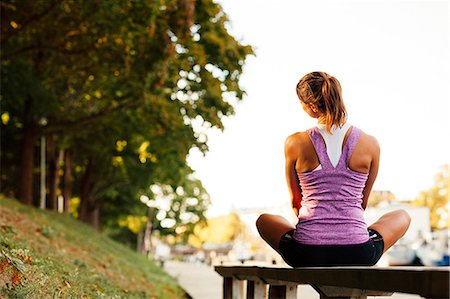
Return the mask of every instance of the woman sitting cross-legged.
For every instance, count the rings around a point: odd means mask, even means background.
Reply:
[[[397,210],[386,214],[368,227],[363,217],[370,193],[378,172],[380,151],[379,145],[376,139],[346,122],[347,118],[340,85],[337,79],[323,72],[313,72],[304,76],[297,85],[297,94],[304,111],[310,116],[318,120],[317,126],[304,132],[299,132],[289,136],[285,144],[286,176],[293,209],[299,221],[295,227],[283,217],[277,215],[263,214],[258,218],[256,224],[261,237],[282,256],[286,263],[294,267],[307,266],[375,265],[384,252],[404,235],[410,224],[410,216],[403,210]]]

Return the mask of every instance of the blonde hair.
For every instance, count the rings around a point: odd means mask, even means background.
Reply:
[[[341,126],[346,123],[347,113],[342,97],[342,91],[340,83],[335,77],[331,76],[324,72],[311,72],[301,78],[297,85],[296,90],[298,96],[301,101],[306,104],[315,104],[324,116],[326,128],[331,134],[332,125]]]

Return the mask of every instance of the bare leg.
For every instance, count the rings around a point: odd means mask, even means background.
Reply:
[[[256,222],[257,229],[262,238],[274,249],[279,253],[279,243],[282,236],[287,232],[296,228],[289,222],[289,221],[282,217],[277,215],[267,214],[263,214],[259,216]]]
[[[388,213],[384,215],[374,223],[368,227],[380,233],[383,238],[384,242],[384,253],[396,242],[404,235],[408,228],[410,224],[411,219],[408,213],[404,210],[397,210]]]

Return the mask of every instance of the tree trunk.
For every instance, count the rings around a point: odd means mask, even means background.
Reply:
[[[148,217],[146,227],[144,232],[143,245],[142,250],[141,252],[148,255],[152,250],[151,242],[152,226],[152,221],[153,217],[154,209],[153,207],[149,207],[148,213]]]
[[[83,176],[81,180],[80,196],[80,200],[79,219],[86,223],[92,225],[96,230],[100,230],[99,213],[100,207],[98,202],[92,194],[93,189],[94,185],[92,173],[93,167],[93,161],[92,157],[90,157]]]
[[[47,137],[47,146],[48,168],[48,186],[49,192],[47,201],[49,209],[53,210],[57,210],[58,206],[57,197],[57,190],[59,183],[59,177],[58,173],[59,171],[60,157],[59,152],[56,147],[53,134],[49,134]]]
[[[90,225],[99,231],[100,229],[100,208],[99,204],[95,198],[91,195],[90,194],[84,197],[81,197],[80,206],[79,219],[84,222]]]
[[[72,189],[73,179],[72,170],[73,154],[71,150],[67,149],[64,153],[64,166],[63,187],[62,193],[64,200],[64,211],[65,213],[69,213],[70,201],[72,194]]]
[[[23,124],[24,122],[20,158],[20,163],[19,182],[18,189],[17,193],[20,201],[28,205],[33,205],[33,177],[34,155],[34,147],[36,142],[38,138],[38,131],[36,128],[32,118],[32,100],[29,96],[25,103],[24,114]]]

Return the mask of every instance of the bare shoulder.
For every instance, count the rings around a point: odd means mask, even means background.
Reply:
[[[361,141],[362,144],[364,148],[370,150],[374,153],[379,153],[380,149],[380,146],[377,139],[373,136],[368,134],[363,131],[360,137]]]
[[[285,143],[285,153],[286,157],[297,158],[300,154],[300,153],[304,151],[307,145],[308,140],[309,136],[307,132],[299,132],[292,134],[287,137]]]
[[[297,132],[292,134],[287,137],[285,143],[285,147],[288,148],[294,147],[297,148],[300,146],[304,145],[305,143],[309,138],[308,133],[306,132]]]

